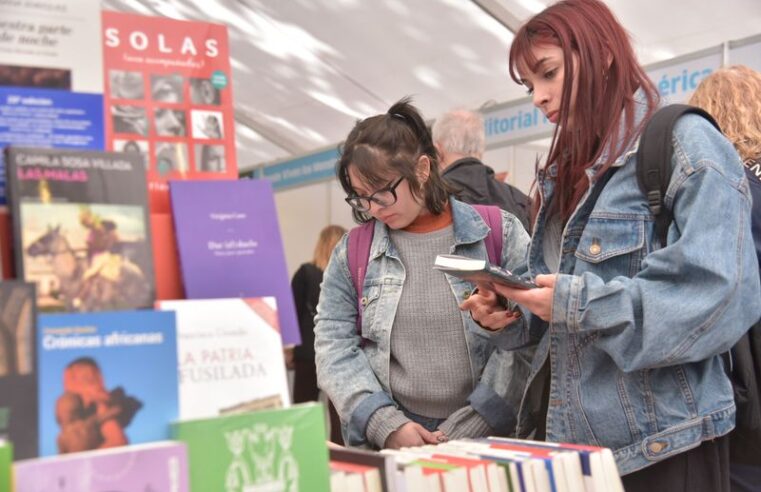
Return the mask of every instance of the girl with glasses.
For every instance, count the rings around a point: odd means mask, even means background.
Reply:
[[[473,285],[432,269],[436,255],[453,253],[486,260],[487,256],[485,242],[489,229],[475,209],[450,197],[450,190],[439,175],[437,155],[429,131],[417,110],[405,99],[393,105],[386,113],[360,121],[346,138],[336,172],[358,223],[372,222],[373,237],[359,302],[362,306],[361,327],[358,331],[358,298],[349,269],[347,235],[338,243],[324,274],[315,327],[315,345],[318,385],[326,392],[339,413],[345,444],[389,449],[440,442],[448,438],[475,437],[508,432],[514,425],[512,417],[520,393],[507,391],[513,377],[524,381],[527,367],[507,353],[492,347],[487,340],[478,336],[472,319],[457,306],[472,293]],[[523,272],[528,237],[519,220],[503,211],[501,265],[513,271]]]
[[[643,127],[659,106],[657,89],[637,62],[625,30],[605,4],[597,0],[566,0],[555,3],[531,19],[517,32],[510,50],[509,68],[513,79],[527,88],[535,104],[556,127],[547,161],[538,174],[529,270],[540,288],[523,291],[495,286],[495,292],[523,306],[529,329],[513,324],[492,293],[482,289],[463,304],[502,348],[536,346],[532,369],[517,418],[519,437],[611,447],[627,492],[659,490],[680,491],[720,491],[729,489],[727,433],[734,427],[735,407],[732,388],[721,357],[761,315],[761,292],[749,217],[752,203],[741,163],[731,144],[705,118],[690,114],[681,117],[674,128],[670,181],[664,202],[673,214],[664,245],[654,232],[654,217],[637,183],[637,149]]]

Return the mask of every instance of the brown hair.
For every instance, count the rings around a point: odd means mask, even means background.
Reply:
[[[336,169],[336,173],[343,189],[350,196],[357,194],[351,185],[348,173],[349,166],[355,166],[357,171],[369,185],[379,188],[388,184],[389,180],[397,175],[406,178],[413,196],[423,199],[426,207],[432,214],[437,215],[444,211],[449,195],[453,192],[440,176],[437,152],[433,143],[430,132],[418,110],[412,105],[409,98],[403,98],[389,108],[385,114],[377,115],[358,122],[351,131],[342,147]],[[417,174],[418,158],[424,154],[430,159],[430,168],[428,178],[422,185]],[[372,217],[367,213],[352,209],[353,217],[359,223],[368,222]]]
[[[736,148],[745,164],[761,159],[761,73],[741,64],[720,69],[703,79],[690,99],[689,104],[700,107],[708,112],[716,119],[723,132]]]
[[[555,197],[552,207],[560,212],[563,222],[567,221],[589,185],[585,170],[590,167],[605,153],[604,161],[596,177],[605,173],[620,154],[637,138],[645,121],[651,116],[658,104],[659,97],[655,87],[637,61],[626,32],[606,5],[597,0],[563,0],[552,5],[532,18],[520,28],[510,48],[509,69],[512,79],[520,85],[519,67],[533,67],[537,61],[531,52],[535,45],[548,44],[561,47],[564,58],[564,82],[561,105],[562,109],[573,107],[574,128],[568,128],[569,111],[560,110],[560,120],[554,131],[552,142],[545,166],[557,162],[558,168]],[[647,114],[642,124],[635,126],[634,117],[637,103],[633,95],[641,88],[647,101]],[[575,101],[570,101],[574,78],[577,84]],[[536,214],[539,200],[535,198],[532,216]],[[574,73],[574,55],[577,60],[578,75]]]
[[[314,250],[313,263],[321,270],[325,270],[333,250],[340,239],[346,233],[346,229],[338,225],[328,225],[321,230]]]

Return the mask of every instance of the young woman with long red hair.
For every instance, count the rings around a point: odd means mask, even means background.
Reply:
[[[703,118],[692,115],[681,117],[674,130],[673,171],[665,201],[674,214],[666,244],[658,244],[652,214],[636,180],[636,151],[643,126],[660,105],[656,89],[637,62],[625,30],[604,4],[596,0],[564,0],[552,5],[528,21],[516,35],[510,51],[511,78],[528,89],[535,104],[556,127],[546,165],[538,174],[534,232],[529,252],[529,272],[540,288],[523,291],[495,286],[495,292],[482,288],[462,305],[482,327],[481,332],[502,348],[537,347],[518,415],[517,434],[521,437],[606,446],[613,450],[626,490],[713,491],[729,489],[726,435],[734,426],[735,404],[721,356],[761,314],[761,289],[749,218],[751,203],[742,165],[731,144]],[[529,326],[522,328],[498,300],[498,295],[520,304]]]

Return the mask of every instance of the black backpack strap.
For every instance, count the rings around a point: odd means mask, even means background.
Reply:
[[[673,152],[672,136],[674,127],[678,118],[687,113],[700,115],[710,122],[720,131],[720,127],[708,113],[699,108],[682,104],[674,104],[662,108],[653,115],[646,125],[641,136],[637,154],[637,177],[639,186],[646,198],[650,209],[655,218],[655,236],[661,247],[665,246],[667,237],[668,228],[673,219],[672,211],[665,207],[664,200],[672,172],[671,164]]]

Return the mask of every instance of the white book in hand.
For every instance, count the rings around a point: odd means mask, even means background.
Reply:
[[[532,281],[514,274],[508,270],[492,264],[486,260],[469,258],[457,255],[446,255],[442,254],[437,256],[433,268],[443,272],[463,279],[473,283],[480,283],[488,285],[495,283],[513,288],[524,289],[536,288],[538,286]]]

